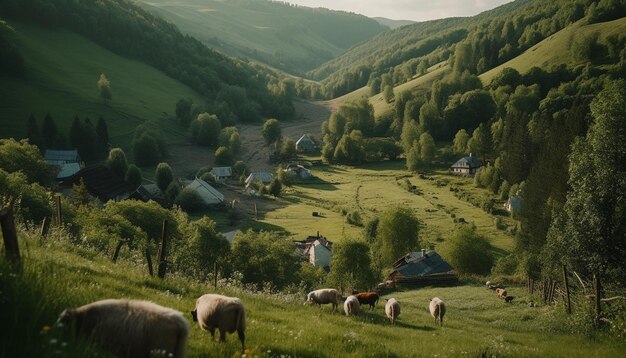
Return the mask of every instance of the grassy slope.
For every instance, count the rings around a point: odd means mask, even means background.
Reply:
[[[529,307],[526,303],[537,298],[529,297],[522,288],[509,287],[509,294],[517,296],[513,304],[507,305],[498,300],[493,292],[485,289],[479,284],[465,283],[458,287],[430,288],[392,293],[400,302],[402,310],[397,326],[391,326],[384,317],[382,299],[374,311],[367,311],[357,317],[346,317],[327,308],[302,306],[305,297],[256,293],[222,285],[216,292],[241,297],[247,309],[247,347],[251,356],[344,357],[382,356],[391,357],[430,356],[480,356],[482,352],[489,352],[489,356],[616,357],[623,354],[626,344],[598,335],[590,339],[578,334],[570,334],[562,307]],[[10,318],[2,324],[20,329],[11,330],[0,336],[0,348],[17,341],[32,345],[22,349],[36,349],[43,344],[51,347],[50,351],[63,350],[62,342],[50,343],[50,337],[65,338],[42,332],[42,327],[51,325],[64,307],[80,305],[104,298],[146,299],[182,311],[189,320],[188,312],[194,307],[195,297],[213,290],[205,285],[181,278],[169,277],[164,281],[148,278],[143,268],[123,261],[113,266],[108,260],[82,249],[78,249],[53,239],[42,249],[34,233],[28,240],[23,234],[20,239],[25,259],[25,273],[19,276],[9,275],[4,268],[0,279],[21,290],[3,289],[0,295],[4,302],[0,309],[0,314]],[[195,324],[190,331],[189,357],[215,357],[240,356],[239,343],[235,335],[229,335],[225,345],[210,341],[210,335]],[[427,310],[428,300],[434,296],[442,297],[448,308],[443,328],[435,327]]]
[[[474,188],[471,179],[449,176],[444,169],[436,171],[431,179],[421,179],[407,172],[402,161],[363,165],[357,168],[344,166],[320,166],[311,168],[316,178],[309,183],[303,182],[287,190],[283,200],[287,201],[288,205],[266,214],[263,222],[281,227],[299,238],[314,234],[318,231],[332,241],[340,241],[345,237],[360,237],[363,229],[345,223],[345,218],[338,213],[341,208],[351,211],[358,210],[365,220],[381,215],[384,210],[393,206],[409,207],[422,223],[420,238],[424,248],[427,242],[436,245],[449,236],[454,226],[454,216],[475,224],[479,233],[485,235],[495,247],[498,253],[509,252],[514,248],[514,239],[510,234],[496,229],[493,216],[463,200],[456,198],[450,190],[450,186],[454,184],[478,196],[486,194],[484,190]],[[406,178],[421,190],[424,195],[417,195],[410,193],[398,184]],[[514,221],[507,217],[501,217],[507,225],[515,225]],[[313,217],[311,211],[321,211],[325,217]],[[449,182],[444,186],[437,186],[437,179]]]
[[[25,135],[25,124],[30,113],[34,113],[40,126],[46,113],[50,112],[60,130],[67,135],[74,116],[90,117],[94,122],[101,114],[107,121],[113,145],[125,145],[134,127],[147,120],[158,120],[169,136],[179,137],[184,133],[176,124],[166,119],[173,114],[176,101],[182,98],[190,98],[196,103],[202,103],[202,99],[195,91],[148,65],[116,55],[76,34],[63,30],[55,31],[18,23],[13,25],[18,35],[20,51],[25,59],[27,71],[25,78],[0,77],[3,84],[0,88],[0,137],[21,137]],[[105,73],[110,80],[113,98],[109,105],[103,105],[96,84],[100,73]]]
[[[493,78],[506,67],[514,68],[522,74],[527,72],[531,68],[535,66],[541,67],[547,69],[553,66],[562,64],[573,65],[577,65],[585,62],[577,59],[570,52],[571,45],[576,38],[598,32],[601,34],[600,38],[603,39],[612,34],[620,34],[626,32],[626,18],[616,20],[602,23],[589,25],[585,25],[580,21],[571,25],[538,43],[520,55],[509,61],[486,72],[479,76],[485,85],[490,83]]]

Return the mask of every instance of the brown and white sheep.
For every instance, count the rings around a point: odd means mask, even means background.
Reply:
[[[443,319],[445,315],[446,311],[446,307],[444,302],[439,298],[437,296],[430,300],[429,309],[431,315],[434,319],[436,325],[438,321],[440,326],[444,325],[443,324]]]
[[[91,339],[103,349],[119,357],[146,357],[163,352],[176,358],[182,358],[186,356],[186,348],[190,325],[181,312],[146,301],[142,301],[118,299],[106,299],[78,307],[65,309],[60,315],[56,326],[73,327],[78,335]]]
[[[400,313],[400,307],[399,302],[394,298],[390,298],[392,299],[386,299],[385,311],[386,315],[390,320],[391,323],[395,325],[395,323]]]
[[[504,299],[507,295],[507,291],[505,289],[501,288],[497,288],[495,291],[499,298]]]
[[[306,303],[310,305],[315,304],[321,307],[322,304],[332,304],[333,310],[336,310],[339,303],[342,298],[341,294],[335,289],[317,289],[319,290],[312,291],[308,293]]]
[[[359,301],[356,297],[352,295],[347,297],[344,303],[344,311],[347,315],[345,316],[356,315],[359,313],[360,309],[360,305]]]
[[[245,311],[244,305],[240,299],[235,297],[231,297],[215,294],[205,294],[197,299],[196,303],[196,307],[191,313],[194,322],[197,321],[202,330],[209,331],[214,339],[215,337],[215,329],[219,330],[221,342],[225,342],[226,332],[231,333],[237,331],[242,347],[243,351],[245,347],[245,330],[246,326]]]

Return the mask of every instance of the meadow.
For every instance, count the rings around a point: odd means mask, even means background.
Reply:
[[[345,317],[341,311],[334,312],[328,307],[304,306],[304,291],[291,294],[249,290],[226,280],[220,280],[217,290],[205,283],[174,276],[161,280],[147,276],[146,270],[126,252],[127,259],[114,264],[88,249],[77,247],[69,243],[63,234],[55,231],[42,244],[34,231],[21,231],[20,240],[23,256],[23,269],[21,273],[12,272],[4,258],[0,259],[1,306],[0,315],[4,324],[15,328],[4,333],[0,339],[0,356],[78,356],[93,355],[93,350],[52,328],[57,316],[64,308],[106,298],[146,299],[182,311],[191,322],[188,312],[193,309],[197,297],[209,291],[236,296],[243,300],[247,310],[247,333],[246,356],[275,357],[408,357],[416,356],[449,357],[467,356],[556,357],[617,357],[623,354],[626,344],[597,333],[583,335],[584,331],[569,322],[562,306],[529,306],[529,301],[539,302],[538,298],[528,295],[524,288],[508,286],[508,291],[517,298],[510,304],[503,303],[480,282],[464,281],[458,286],[442,288],[431,287],[395,292],[384,297],[397,297],[402,309],[397,325],[392,326],[384,316],[382,299],[373,311],[364,310],[358,317]],[[193,324],[189,342],[189,357],[229,357],[242,356],[236,335],[229,335],[226,344],[211,341],[208,333]],[[435,295],[442,298],[449,308],[442,327],[436,326],[427,310],[428,300]],[[579,315],[585,311],[584,307],[577,307]]]

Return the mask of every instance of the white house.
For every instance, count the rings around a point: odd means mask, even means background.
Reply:
[[[230,167],[215,167],[211,169],[210,174],[214,177],[216,181],[223,181],[231,177],[232,175],[232,168]]]
[[[304,134],[296,141],[296,150],[299,152],[309,152],[314,151],[318,148],[316,144],[308,135]]]
[[[483,166],[482,162],[477,158],[470,153],[470,155],[466,157],[460,159],[451,166],[449,170],[451,174],[455,175],[459,175],[472,176],[477,172],[477,170]]]
[[[246,187],[250,186],[252,183],[256,182],[260,182],[264,184],[268,184],[272,182],[273,178],[273,174],[266,172],[253,172],[247,177],[245,181]]]

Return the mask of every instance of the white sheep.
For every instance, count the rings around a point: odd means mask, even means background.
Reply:
[[[332,304],[333,310],[336,310],[339,303],[342,297],[340,293],[335,289],[317,289],[319,290],[312,291],[308,293],[306,304],[313,305],[311,304],[316,304],[321,307],[322,304]]]
[[[73,327],[78,335],[91,339],[103,349],[119,357],[148,357],[152,354],[165,352],[175,358],[182,358],[186,356],[186,348],[190,325],[181,312],[146,301],[142,301],[118,299],[106,299],[75,308],[67,308],[60,314],[56,326]]]
[[[347,297],[344,303],[344,310],[346,314],[346,316],[355,315],[359,313],[360,309],[360,305],[359,300],[354,296],[352,295]]]
[[[440,326],[444,325],[443,324],[443,319],[445,315],[446,311],[446,307],[444,302],[439,298],[435,297],[430,301],[429,308],[431,316],[434,318],[436,325],[438,321]]]
[[[400,307],[399,302],[394,298],[390,298],[392,299],[386,299],[385,311],[386,315],[390,320],[391,323],[395,325],[395,323],[400,313]]]
[[[196,304],[196,308],[191,312],[193,320],[198,322],[202,330],[209,331],[214,339],[215,337],[215,330],[218,329],[220,333],[220,341],[225,342],[226,332],[231,333],[237,331],[242,347],[243,351],[245,347],[245,330],[246,326],[245,311],[244,305],[240,299],[235,297],[231,297],[215,294],[205,294],[197,299]]]

